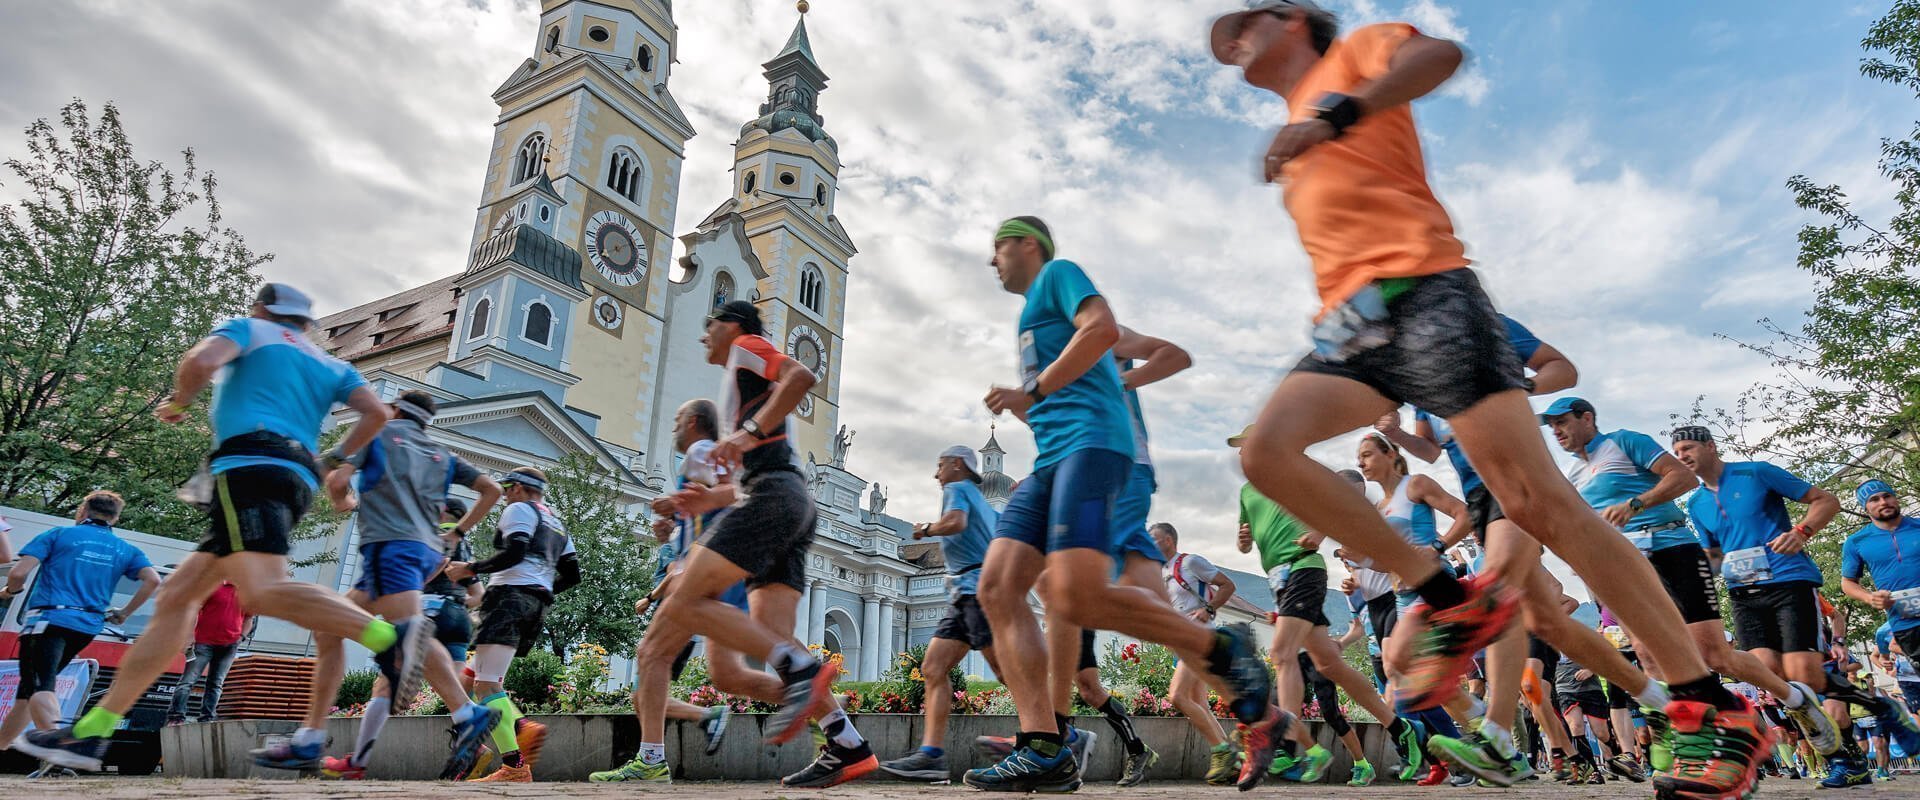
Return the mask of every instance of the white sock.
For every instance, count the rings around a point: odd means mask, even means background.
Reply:
[[[303,747],[317,745],[324,746],[327,740],[326,732],[322,729],[301,727],[295,732],[292,739],[295,746]]]
[[[1781,698],[1784,704],[1788,707],[1797,709],[1802,707],[1808,700],[1807,696],[1802,692],[1798,686],[1791,682],[1788,682],[1789,692],[1788,696]]]
[[[452,721],[456,723],[462,723],[471,719],[480,713],[480,705],[470,701],[463,704],[460,708],[453,711],[450,716]]]
[[[1515,752],[1515,745],[1510,731],[1499,724],[1489,719],[1482,719],[1479,730],[1481,735],[1494,745],[1496,751],[1504,756],[1511,757]]]
[[[865,742],[842,709],[837,708],[820,718],[820,726],[836,744],[848,748],[856,747]]]
[[[776,670],[787,673],[803,670],[816,661],[807,650],[790,642],[781,642],[775,646],[768,660],[769,665],[774,666]]]
[[[1470,693],[1465,693],[1466,698],[1469,702],[1468,718],[1472,719],[1481,719],[1485,717],[1487,709],[1487,704],[1479,697]]]
[[[390,698],[384,696],[371,699],[365,708],[351,761],[352,765],[364,767],[370,760],[371,748],[384,727],[390,715]]]
[[[1643,708],[1662,710],[1672,701],[1666,686],[1656,681],[1649,680],[1644,688],[1634,695],[1637,701]]]
[[[664,743],[651,743],[641,742],[639,750],[639,754],[643,763],[652,764],[659,764],[664,762],[665,754],[665,748]]]

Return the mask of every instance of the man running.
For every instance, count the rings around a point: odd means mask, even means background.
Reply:
[[[996,675],[1000,672],[993,650],[993,631],[987,627],[987,613],[980,610],[980,566],[987,556],[987,543],[993,540],[993,527],[1001,518],[980,492],[980,463],[972,448],[957,444],[941,452],[932,475],[940,484],[940,519],[913,525],[913,540],[932,538],[940,541],[940,556],[947,564],[947,594],[953,600],[920,661],[920,676],[926,680],[927,727],[920,739],[920,749],[880,765],[880,770],[901,780],[947,783],[953,779],[952,768],[947,765],[947,715],[953,712],[953,688],[947,678],[968,652],[979,650]]]
[[[427,615],[435,624],[435,638],[446,650],[455,672],[465,680],[471,674],[465,669],[473,633],[470,612],[481,604],[483,588],[477,579],[456,581],[448,577],[443,568],[432,577],[423,590],[423,605]],[[470,529],[464,526],[479,524],[467,520],[471,508],[465,500],[449,496],[443,502],[438,525],[440,540],[449,563],[467,563],[473,560],[472,548],[467,539]],[[470,693],[471,685],[465,685],[466,692]]]
[[[18,646],[18,681],[13,705],[0,725],[0,741],[13,747],[30,720],[37,731],[55,730],[61,718],[55,687],[58,674],[109,624],[119,625],[139,609],[162,583],[159,575],[143,552],[115,535],[113,528],[125,505],[119,494],[101,490],[86,495],[77,510],[74,525],[52,528],[37,535],[20,553],[7,576],[0,599],[10,600],[20,594],[28,578],[37,572],[39,576],[21,619]],[[123,608],[111,608],[116,586],[121,579],[140,580],[141,586]]]
[[[771,665],[780,683],[781,705],[766,723],[764,738],[770,744],[782,744],[806,729],[807,720],[817,718],[828,739],[810,767],[781,780],[787,786],[819,788],[836,785],[872,773],[879,763],[830,692],[837,671],[816,660],[792,634],[805,574],[805,557],[814,535],[818,508],[797,465],[787,434],[787,419],[817,380],[810,370],[784,355],[767,337],[757,306],[738,300],[721,305],[710,316],[703,337],[708,363],[725,367],[718,416],[721,436],[712,454],[713,461],[733,473],[736,481],[711,487],[692,482],[674,495],[673,512],[690,518],[730,506],[694,544],[641,642],[641,660],[658,664],[671,660],[696,634],[713,644]],[[635,689],[644,731],[664,731],[665,673],[645,668]],[[722,595],[743,579],[747,587],[749,611],[743,612],[722,600]]]
[[[1739,650],[1752,654],[1774,675],[1790,682],[1795,692],[1775,695],[1790,719],[1821,755],[1830,755],[1840,747],[1840,733],[1809,687],[1829,690],[1819,640],[1820,625],[1816,591],[1824,582],[1819,568],[1804,547],[1830,523],[1841,507],[1835,496],[1766,461],[1724,462],[1709,428],[1697,425],[1676,427],[1671,436],[1674,456],[1698,477],[1701,487],[1690,496],[1686,510],[1708,554],[1726,580]],[[1785,506],[1788,500],[1808,506],[1801,523],[1793,524]],[[1768,685],[1753,683],[1759,690],[1774,692]],[[1725,628],[1715,620],[1716,635]]]
[[[1162,643],[1184,658],[1206,664],[1212,676],[1223,679],[1238,718],[1258,722],[1268,718],[1272,684],[1244,626],[1211,629],[1176,613],[1161,595],[1144,588],[1112,584],[1113,509],[1132,473],[1134,440],[1119,373],[1108,353],[1122,335],[1107,302],[1076,263],[1056,258],[1053,238],[1043,222],[1031,216],[1005,220],[993,236],[993,264],[1004,289],[1027,298],[1018,324],[1022,386],[991,388],[984,401],[991,414],[1009,412],[1029,422],[1038,450],[1034,473],[1019,485],[1002,514],[982,572],[980,598],[992,625],[1006,681],[1022,718],[1014,752],[993,766],[968,772],[964,780],[977,788],[1022,791],[1070,791],[1080,786],[1079,765],[1065,746],[1066,726],[1055,712],[1042,634],[1026,598],[1044,569],[1047,575],[1050,617],[1082,627],[1106,627],[1144,641]]]
[[[171,396],[155,414],[169,424],[185,421],[192,402],[221,374],[210,411],[216,446],[209,459],[211,525],[208,533],[160,588],[148,627],[127,651],[103,700],[69,728],[32,731],[16,747],[31,755],[73,769],[98,771],[115,729],[189,639],[198,607],[224,581],[235,583],[242,605],[257,614],[287,620],[317,633],[355,640],[376,653],[376,662],[404,697],[419,692],[430,630],[403,622],[397,626],[377,619],[323,587],[290,579],[287,561],[291,532],[310,504],[322,471],[314,456],[320,427],[335,405],[343,403],[361,416],[324,460],[338,465],[368,446],[388,420],[389,411],[351,366],[326,354],[306,337],[314,319],[309,298],[286,284],[268,283],[257,294],[248,317],[225,321],[181,358]],[[314,750],[325,745],[326,731],[304,727],[295,733],[291,745]]]
[[[1426,605],[1406,622],[1435,628],[1408,664],[1408,707],[1430,707],[1454,692],[1473,655],[1506,632],[1516,601],[1497,571],[1461,582],[1397,535],[1363,498],[1341,490],[1338,478],[1305,454],[1307,447],[1373,421],[1407,401],[1449,422],[1466,450],[1478,453],[1483,480],[1519,527],[1566,559],[1578,574],[1599,577],[1600,600],[1649,638],[1645,644],[1667,667],[1684,736],[1705,742],[1734,732],[1729,748],[1688,747],[1689,759],[1663,782],[1670,793],[1715,796],[1746,791],[1764,751],[1749,707],[1720,686],[1690,645],[1651,568],[1633,562],[1631,548],[1561,480],[1536,432],[1522,365],[1453,233],[1451,220],[1428,186],[1409,102],[1438,88],[1465,58],[1459,47],[1401,24],[1368,25],[1337,42],[1334,16],[1307,0],[1263,0],[1249,10],[1223,15],[1212,25],[1211,46],[1217,61],[1238,66],[1249,83],[1287,99],[1290,118],[1264,157],[1263,178],[1284,183],[1285,202],[1314,268],[1322,304],[1313,351],[1284,379],[1261,413],[1241,459],[1254,486],[1284,504],[1313,529],[1339,531],[1344,543],[1415,589]]]
[[[545,739],[545,726],[524,717],[508,696],[502,684],[514,658],[529,654],[543,632],[544,618],[555,597],[581,582],[582,574],[576,551],[556,513],[545,502],[549,476],[535,467],[515,467],[500,480],[507,505],[499,517],[494,541],[495,555],[481,561],[446,565],[447,576],[457,581],[481,575],[490,575],[480,610],[482,619],[475,636],[473,692],[482,705],[499,713],[488,729],[501,767],[473,782],[530,782]]]
[[[1179,552],[1179,533],[1173,525],[1164,522],[1153,525],[1150,530],[1164,557],[1163,578],[1175,610],[1199,622],[1211,622],[1234,595],[1237,588],[1230,577],[1200,554]],[[1199,668],[1191,662],[1181,661],[1176,666],[1168,691],[1169,699],[1200,735],[1209,748],[1209,768],[1205,775],[1206,782],[1216,786],[1232,784],[1237,780],[1237,755],[1209,702],[1206,682]]]
[[[427,430],[438,408],[435,399],[424,391],[408,390],[391,403],[393,416],[377,439],[327,475],[324,483],[333,506],[342,509],[356,509],[362,574],[347,597],[358,606],[389,620],[404,620],[436,634],[439,626],[424,614],[423,589],[449,563],[438,525],[449,487],[457,484],[478,492],[480,500],[456,526],[462,529],[480,524],[502,493],[500,485],[431,437]],[[450,754],[441,779],[464,778],[489,731],[500,721],[500,711],[471,703],[445,647],[427,647],[426,679],[447,705],[452,720]],[[329,757],[318,764],[327,778],[364,780],[374,744],[397,703],[411,703],[415,697],[391,695],[391,687],[378,681],[366,706],[353,750],[348,757]],[[315,635],[317,658],[306,721],[307,727],[324,728],[345,672],[345,650],[339,637]],[[255,763],[275,768],[308,768],[320,751],[263,754]]]
[[[1902,514],[1900,500],[1887,483],[1876,479],[1863,482],[1856,491],[1856,499],[1871,521],[1847,538],[1842,547],[1842,590],[1846,595],[1888,615],[1891,637],[1906,654],[1920,653],[1920,559],[1905,561],[1903,552],[1920,553],[1920,521]],[[1836,682],[1830,680],[1828,696],[1861,705],[1878,718],[1879,727],[1895,738],[1906,753],[1920,753],[1920,727],[1901,704],[1860,692],[1843,694],[1832,690]],[[1861,581],[1870,574],[1873,587],[1870,591]]]

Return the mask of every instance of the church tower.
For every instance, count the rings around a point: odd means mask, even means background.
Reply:
[[[565,404],[599,417],[598,437],[626,448],[645,449],[650,438],[667,305],[668,261],[684,147],[695,131],[667,87],[678,44],[670,0],[543,0],[533,52],[492,95],[501,109],[473,232],[474,248],[518,225],[533,227],[580,255],[579,278],[587,297],[566,305],[568,371],[578,379],[565,394]],[[462,334],[478,300],[470,294],[462,302]],[[464,350],[458,334],[450,350]]]

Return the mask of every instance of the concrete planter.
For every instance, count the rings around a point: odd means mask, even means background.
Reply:
[[[760,742],[765,715],[736,714],[721,750],[711,757],[704,754],[704,738],[696,725],[669,722],[667,755],[677,780],[775,780],[805,767],[815,755],[809,736],[773,749]],[[165,775],[192,778],[294,778],[294,773],[256,768],[247,754],[269,736],[291,733],[295,722],[236,720],[173,726],[160,732]],[[548,738],[535,774],[541,781],[584,781],[589,773],[610,768],[631,758],[638,748],[638,722],[631,714],[537,715],[532,718],[548,726]],[[370,778],[423,780],[436,778],[446,758],[447,717],[392,717],[376,747]],[[1208,747],[1184,718],[1144,717],[1134,719],[1137,732],[1160,757],[1150,776],[1155,780],[1199,780],[1208,766]],[[958,715],[951,717],[946,747],[956,782],[965,770],[986,764],[970,745],[977,735],[1010,735],[1017,727],[1016,717],[995,715]],[[925,721],[921,715],[872,714],[853,717],[882,760],[903,755],[919,743]],[[1075,723],[1099,736],[1084,775],[1092,783],[1116,780],[1124,759],[1124,748],[1102,717],[1079,717]],[[1397,763],[1389,738],[1378,724],[1354,725],[1370,761],[1383,776]],[[1308,722],[1311,734],[1336,756],[1325,781],[1345,782],[1351,764],[1346,752],[1322,722]],[[331,754],[342,754],[352,747],[360,721],[357,717],[330,719]]]

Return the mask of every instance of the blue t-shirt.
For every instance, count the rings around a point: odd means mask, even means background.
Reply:
[[[1597,510],[1624,503],[1658,485],[1659,477],[1649,467],[1667,452],[1650,437],[1634,431],[1619,430],[1595,436],[1586,446],[1587,460],[1577,461],[1569,473],[1569,478],[1589,504]],[[1644,551],[1655,551],[1688,544],[1699,545],[1698,539],[1684,525],[1653,533],[1649,542],[1633,533],[1644,528],[1684,521],[1684,515],[1673,502],[1664,502],[1648,506],[1630,519],[1625,527],[1628,536]]]
[[[1871,523],[1850,535],[1843,544],[1841,573],[1844,578],[1859,581],[1865,573],[1871,573],[1874,589],[1896,593],[1896,606],[1887,613],[1893,631],[1903,631],[1920,627],[1920,520],[1910,517],[1903,517],[1898,527],[1891,532]],[[1914,595],[1903,598],[1900,593],[1914,590]]]
[[[1741,582],[1735,572],[1737,559],[1729,559],[1722,565],[1728,581],[1735,585],[1762,585],[1796,581],[1824,582],[1818,567],[1806,551],[1789,555],[1776,553],[1766,547],[1767,543],[1793,526],[1784,501],[1799,501],[1813,486],[1782,468],[1766,462],[1739,462],[1725,464],[1717,492],[1702,485],[1688,497],[1687,511],[1704,547],[1730,554],[1761,548],[1769,578]]]
[[[1082,449],[1105,449],[1131,458],[1135,455],[1133,430],[1114,359],[1104,356],[1073,382],[1056,390],[1028,410],[1028,423],[1034,433],[1037,451],[1036,470],[1053,464]],[[1100,294],[1079,266],[1071,261],[1056,259],[1045,264],[1025,295],[1026,301],[1019,319],[1019,344],[1023,385],[1032,388],[1043,370],[1057,359],[1075,333],[1074,317],[1085,301]]]
[[[976,484],[967,479],[943,485],[942,513],[959,510],[966,514],[966,527],[953,535],[938,537],[947,573],[954,577],[952,591],[955,596],[976,594],[983,562],[997,522],[997,514]]]
[[[1415,420],[1428,422],[1436,438],[1441,445],[1460,479],[1463,494],[1482,486],[1482,481],[1453,436],[1450,425],[1444,420],[1422,409],[1415,408]],[[1509,340],[1523,364],[1530,360],[1538,351],[1542,343],[1531,331],[1516,321],[1502,314],[1500,318],[1505,325]]]
[[[326,416],[367,381],[350,365],[329,355],[293,327],[255,318],[234,318],[222,323],[209,335],[228,339],[240,347],[240,354],[223,368],[216,380],[211,410],[215,445],[240,434],[267,431],[301,443],[310,452],[317,450],[317,436]],[[230,456],[214,459],[210,468],[215,475],[238,467],[268,465],[288,468],[317,488],[318,479],[298,463],[261,456]]]
[[[1123,387],[1124,398],[1131,422],[1135,455],[1135,463],[1151,468],[1152,462],[1150,454],[1149,439],[1143,411],[1137,390]],[[1129,359],[1118,363],[1118,369],[1123,373],[1133,368],[1133,361]]]
[[[116,536],[111,527],[92,520],[75,525],[50,529],[37,536],[18,555],[40,560],[34,585],[26,603],[29,610],[22,620],[27,633],[40,621],[86,634],[99,634],[105,623],[105,613],[111,608],[115,589],[121,578],[136,579],[141,571],[152,566],[145,553]]]

